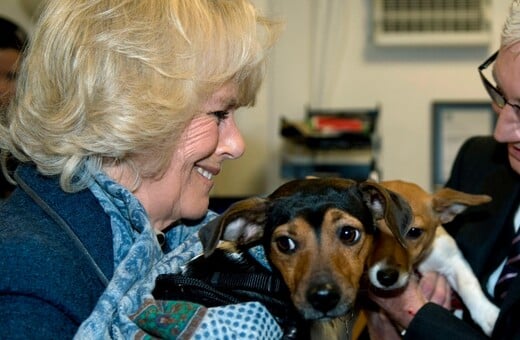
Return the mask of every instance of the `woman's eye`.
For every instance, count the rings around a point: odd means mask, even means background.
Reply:
[[[287,254],[291,254],[295,252],[297,248],[297,243],[291,238],[286,236],[283,236],[276,238],[275,243],[278,249],[283,253]]]
[[[217,119],[219,123],[224,120],[227,119],[230,113],[227,111],[214,111],[216,112],[212,112],[212,113]]]
[[[360,240],[361,236],[361,234],[359,230],[351,226],[344,226],[339,229],[338,234],[340,241],[346,245],[352,245],[356,243]]]

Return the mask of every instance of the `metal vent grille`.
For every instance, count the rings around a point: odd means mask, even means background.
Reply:
[[[484,45],[489,43],[490,36],[489,7],[488,0],[374,0],[373,12],[374,40],[376,44],[385,45],[411,44],[416,45],[462,44],[469,45]]]

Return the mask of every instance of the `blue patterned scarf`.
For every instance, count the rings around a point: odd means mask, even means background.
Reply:
[[[256,302],[210,308],[184,301],[156,301],[151,294],[157,275],[165,273],[178,273],[186,262],[203,252],[196,232],[217,215],[211,211],[195,226],[177,225],[166,233],[166,241],[170,250],[166,255],[161,249],[143,206],[128,190],[116,183],[103,173],[97,173],[93,182],[89,188],[111,219],[114,254],[114,275],[90,316],[83,322],[74,339],[109,339],[160,338],[185,339],[190,338],[199,339],[248,338],[279,339],[282,333],[278,325],[264,306]]]

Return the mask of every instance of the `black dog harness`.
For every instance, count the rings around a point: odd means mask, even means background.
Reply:
[[[190,301],[208,307],[213,307],[244,302],[255,301],[262,303],[270,312],[284,331],[284,339],[300,339],[308,337],[309,331],[308,326],[293,306],[286,286],[276,275],[264,273],[236,273],[216,272],[211,274],[207,280],[192,277],[181,274],[164,274],[157,276],[156,285],[152,293],[156,299],[165,300],[179,300]]]

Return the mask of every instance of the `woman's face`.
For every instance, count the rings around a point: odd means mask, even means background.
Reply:
[[[497,57],[493,70],[493,74],[498,88],[509,103],[520,106],[520,42],[510,47],[501,49]],[[516,107],[506,104],[503,108],[499,108],[495,103],[492,108],[497,112],[498,117],[494,133],[494,137],[498,142],[507,143],[509,161],[513,169],[520,174],[520,109]]]
[[[143,179],[142,183],[134,193],[144,206],[151,220],[153,226],[158,230],[164,229],[179,219],[196,219],[201,217],[206,213],[209,202],[209,194],[214,184],[213,177],[218,175],[225,160],[238,158],[243,154],[245,147],[243,139],[235,123],[234,114],[238,90],[236,84],[228,83],[215,92],[201,107],[199,112],[187,126],[176,149],[172,150],[173,155],[172,160],[166,172],[160,179],[152,178]]]

